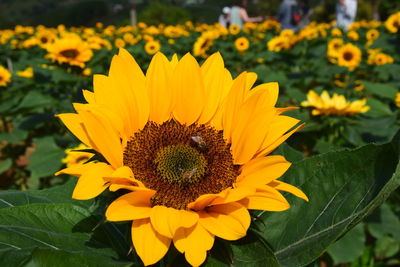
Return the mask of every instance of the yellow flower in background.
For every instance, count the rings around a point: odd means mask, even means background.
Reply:
[[[366,99],[353,101],[347,101],[343,95],[339,95],[335,93],[330,97],[328,91],[323,91],[320,97],[314,90],[310,90],[307,95],[307,100],[302,102],[300,106],[313,108],[311,114],[315,116],[318,115],[333,115],[346,116],[358,114],[367,112],[371,108],[366,105]]]
[[[229,33],[232,35],[237,35],[241,30],[239,25],[235,24],[231,24],[229,27]]]
[[[379,38],[379,31],[375,29],[373,29],[369,30],[366,34],[366,38],[368,41],[375,40]]]
[[[339,38],[332,38],[328,43],[327,56],[329,57],[336,58],[338,57],[340,48],[342,47],[344,43],[343,39]]]
[[[357,41],[359,38],[359,34],[355,31],[350,31],[347,33],[347,37],[352,40],[355,41]]]
[[[354,88],[355,91],[359,92],[364,90],[365,89],[365,85],[361,83],[361,81],[359,80],[357,80],[354,82],[356,86]]]
[[[388,19],[386,20],[384,24],[387,30],[391,33],[397,33],[400,28],[400,12],[397,12],[397,13],[390,15]]]
[[[147,54],[152,55],[156,53],[160,50],[161,46],[159,42],[157,41],[148,41],[145,45],[144,47]]]
[[[400,93],[397,93],[395,99],[396,106],[400,108]]]
[[[83,75],[87,76],[91,75],[92,71],[91,68],[85,68],[82,73],[83,73]]]
[[[269,51],[273,51],[278,52],[282,50],[286,50],[290,48],[291,44],[290,39],[286,37],[282,36],[276,36],[267,42],[267,46]]]
[[[0,86],[6,86],[11,80],[11,73],[8,71],[9,70],[0,65]]]
[[[200,56],[205,58],[207,55],[207,51],[212,47],[213,43],[214,36],[213,36],[212,32],[203,32],[196,41],[193,46],[193,55],[196,56]]]
[[[249,40],[247,38],[243,37],[240,37],[236,39],[234,43],[236,50],[240,51],[240,52],[248,50],[249,46]]]
[[[281,114],[294,108],[275,108],[279,92],[277,83],[262,84],[251,89],[257,78],[257,74],[244,72],[234,79],[224,65],[223,59],[219,53],[212,54],[200,67],[193,56],[186,54],[179,61],[175,55],[170,62],[161,52],[154,56],[145,75],[131,55],[121,48],[119,54],[113,58],[108,76],[94,75],[94,92],[83,91],[88,104],[73,104],[77,113],[60,114],[59,117],[72,133],[103,156],[106,162],[93,162],[64,169],[58,173],[71,174],[80,177],[72,195],[77,199],[89,199],[97,196],[108,187],[112,191],[123,189],[131,191],[122,195],[107,208],[106,217],[108,221],[132,221],[132,241],[136,252],[146,265],[154,264],[164,257],[172,243],[192,266],[202,265],[216,237],[228,240],[236,240],[245,236],[251,221],[249,209],[272,211],[282,211],[288,209],[290,205],[280,191],[286,191],[306,200],[305,194],[297,188],[278,180],[291,165],[280,155],[268,155],[291,135],[302,127],[296,119]]]
[[[358,67],[361,61],[361,50],[356,46],[350,43],[344,45],[339,49],[338,54],[338,60],[337,64],[340,66],[346,67],[351,71]]]
[[[384,53],[377,53],[376,55],[375,53],[373,60],[373,64],[378,65],[390,64],[394,62],[394,60],[391,56]]]
[[[343,35],[341,30],[338,28],[333,28],[331,31],[331,36],[335,36],[339,37]]]
[[[126,44],[124,40],[120,38],[117,38],[114,43],[115,47],[120,48],[126,47],[125,46]]]
[[[55,40],[54,42],[46,46],[48,53],[46,57],[61,64],[65,63],[74,66],[78,66],[84,68],[86,62],[92,59],[93,53],[88,44],[78,37],[75,37],[71,35],[64,38]]]
[[[66,164],[67,168],[75,167],[81,165],[82,165],[90,159],[94,154],[93,153],[78,151],[81,150],[85,150],[89,149],[89,147],[83,144],[81,144],[76,147],[68,149],[65,150],[66,156],[62,159],[62,163]]]
[[[31,66],[29,67],[25,68],[27,69],[21,71],[17,71],[16,75],[21,77],[28,78],[32,78],[34,76],[33,69]]]
[[[56,38],[56,34],[52,31],[48,29],[43,29],[39,31],[35,35],[38,45],[44,48],[45,48],[46,45],[53,42]]]

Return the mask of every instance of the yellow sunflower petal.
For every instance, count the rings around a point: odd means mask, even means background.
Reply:
[[[288,169],[291,165],[291,162],[286,161],[284,157],[277,155],[272,156],[255,158],[242,166],[242,170],[240,175],[237,179],[237,186],[247,186],[264,185],[282,176]]]
[[[172,84],[176,101],[173,113],[175,118],[182,124],[191,125],[199,119],[204,107],[205,97],[203,81],[201,74],[200,68],[196,60],[188,53],[179,61],[172,75]]]
[[[219,53],[213,53],[204,63],[201,67],[201,70],[204,81],[206,101],[206,104],[199,120],[198,123],[206,123],[210,121],[214,116],[217,110],[221,104],[221,102],[228,92],[229,88],[227,85],[226,69],[224,67],[224,63],[222,58]]]
[[[287,140],[291,135],[297,131],[298,131],[306,124],[302,124],[277,139],[271,144],[267,146],[262,146],[260,150],[257,154],[258,157],[261,157],[266,155],[270,153],[274,150],[281,144]]]
[[[98,150],[107,160],[114,168],[118,168],[123,166],[122,159],[123,153],[122,146],[120,142],[120,138],[117,134],[115,129],[109,127],[110,123],[106,121],[104,117],[99,116],[85,110],[80,110],[79,114],[83,122],[86,126],[87,131],[90,137],[97,146]]]
[[[93,92],[86,90],[82,90],[83,95],[85,99],[88,103],[93,103],[91,104],[95,103],[95,94]]]
[[[170,82],[172,73],[172,69],[168,60],[162,53],[157,53],[153,58],[150,64],[146,74],[146,85],[151,105],[150,112],[150,120],[160,124],[169,119],[171,115],[173,103],[173,99],[170,86]]]
[[[272,182],[268,184],[268,185],[273,187],[279,190],[291,193],[292,194],[307,201],[309,201],[308,197],[298,188],[294,186],[284,182],[275,180],[275,181]]]
[[[255,194],[243,199],[238,202],[244,206],[248,209],[262,210],[271,211],[282,211],[288,209],[290,205],[283,195],[277,190],[275,188],[268,185],[264,185],[257,188],[257,190]]]
[[[229,144],[231,142],[232,132],[234,126],[237,118],[238,109],[242,104],[244,100],[246,84],[247,74],[246,72],[242,72],[233,82],[232,87],[227,95],[226,100],[224,104],[224,108],[222,117],[222,121],[224,132],[224,137]]]
[[[70,113],[65,113],[63,114],[59,114],[57,115],[65,125],[71,133],[77,137],[80,141],[86,145],[94,148],[92,142],[90,141],[88,136],[84,128],[83,129],[82,121],[78,114]]]
[[[227,240],[236,240],[246,235],[246,233],[251,221],[250,216],[246,208],[239,204],[235,202],[231,203],[225,204],[209,207],[206,211],[199,211],[200,218],[199,222],[205,229],[214,235]]]
[[[185,257],[188,262],[193,266],[200,266],[205,260],[207,256],[207,251],[211,249],[213,245],[214,241],[214,236],[202,227],[199,222],[190,228],[181,228],[177,230],[173,238],[174,244],[178,251],[185,253]]]
[[[128,193],[120,197],[113,201],[107,209],[105,214],[108,221],[126,221],[146,218],[150,217],[151,210],[151,206],[150,199],[155,193],[155,191],[140,191],[136,192]]]
[[[90,166],[94,164],[95,163],[88,163],[86,164],[76,164],[69,167],[61,170],[55,173],[55,175],[67,174],[70,175],[74,176],[79,177],[88,169],[92,167]]]
[[[198,217],[197,213],[190,211],[182,210],[178,210],[173,208],[169,208],[164,206],[154,206],[151,211],[150,219],[153,227],[156,231],[164,236],[171,238],[173,237],[175,233],[178,228],[188,228],[193,226],[198,221]]]
[[[107,187],[107,186],[102,176],[111,174],[114,170],[112,169],[110,165],[103,163],[97,163],[95,164],[90,164],[87,168],[82,174],[79,178],[72,195],[72,198],[82,200],[90,199],[95,197],[104,191]]]
[[[152,226],[149,219],[138,219],[133,222],[131,230],[132,239],[135,250],[143,262],[145,266],[153,264],[159,261],[167,252],[171,243],[171,239],[163,236],[156,232]]]

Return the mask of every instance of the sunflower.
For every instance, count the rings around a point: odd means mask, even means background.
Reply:
[[[335,58],[335,60],[338,56],[338,53],[340,49],[343,45],[344,43],[343,39],[339,38],[332,38],[328,43],[327,56],[330,58]]]
[[[397,33],[400,28],[400,12],[396,12],[398,13],[393,14],[386,20],[384,24],[387,30],[391,33]]]
[[[8,71],[9,70],[0,65],[0,86],[6,86],[11,80],[11,73]]]
[[[56,38],[56,36],[54,32],[48,29],[44,29],[37,32],[36,35],[37,44],[42,47],[45,48],[46,45],[53,42]]]
[[[366,34],[366,38],[368,41],[372,41],[378,39],[379,35],[379,31],[375,29],[373,29],[369,30]]]
[[[366,99],[358,100],[350,102],[346,100],[344,96],[334,93],[332,97],[330,97],[327,91],[323,91],[320,97],[314,90],[310,90],[307,95],[307,100],[302,102],[300,106],[307,107],[313,107],[311,114],[315,116],[318,115],[334,115],[345,116],[358,114],[367,112],[370,108],[369,106],[366,106]]]
[[[229,33],[232,35],[237,35],[239,33],[241,29],[239,25],[235,24],[231,24],[229,27]]]
[[[275,36],[275,37],[268,41],[267,46],[268,50],[278,52],[282,50],[286,50],[290,48],[291,44],[290,39],[286,37],[282,36]]]
[[[213,43],[213,34],[210,32],[205,32],[203,33],[202,33],[193,45],[193,55],[196,56],[200,56],[204,58],[207,56],[207,51],[212,47]]]
[[[120,48],[126,47],[125,46],[126,44],[124,40],[120,38],[117,38],[114,43],[115,47]]]
[[[249,40],[245,37],[240,37],[236,39],[234,43],[236,49],[241,52],[244,51],[246,51],[249,47]]]
[[[32,78],[34,75],[33,69],[31,66],[21,71],[17,71],[16,75],[21,77],[28,78]]]
[[[89,199],[95,197],[108,188],[112,191],[125,189],[106,211],[106,218],[110,221],[132,221],[131,236],[136,252],[146,266],[155,263],[165,255],[172,242],[192,266],[198,266],[203,263],[216,237],[228,240],[236,240],[246,235],[251,220],[248,209],[272,211],[280,211],[288,209],[290,205],[279,191],[287,191],[306,200],[305,194],[295,187],[277,180],[291,165],[282,156],[269,154],[290,136],[302,127],[296,119],[281,114],[294,108],[275,108],[278,95],[278,83],[261,84],[251,89],[256,80],[256,74],[244,72],[233,80],[219,53],[212,54],[200,67],[194,57],[188,53],[179,60],[174,56],[170,62],[161,52],[154,56],[145,75],[131,55],[121,48],[119,54],[112,59],[109,76],[94,75],[94,92],[83,91],[88,104],[73,104],[77,113],[62,114],[58,115],[67,128],[84,143],[93,148],[104,160],[100,162],[91,162],[59,171],[80,177],[72,195],[77,199]]]
[[[86,150],[90,148],[83,144],[81,144],[76,147],[68,149],[65,150],[66,156],[62,159],[62,163],[65,163],[67,167],[73,167],[73,166],[82,164],[89,160],[94,154],[92,153],[81,151],[79,150]]]
[[[60,64],[65,63],[74,66],[78,66],[84,68],[86,62],[92,59],[93,53],[88,44],[78,37],[67,36],[64,38],[55,40],[54,42],[46,46],[48,53],[46,57],[51,59],[52,61],[56,61]]]
[[[338,60],[337,65],[346,67],[351,71],[358,67],[361,61],[361,50],[356,46],[350,43],[346,44],[347,45],[342,46],[338,52]]]
[[[343,35],[341,30],[338,28],[333,28],[331,31],[331,36],[335,36],[338,37]]]
[[[145,44],[144,48],[147,54],[152,55],[156,53],[160,50],[161,46],[159,42],[152,40],[154,41],[149,41]]]
[[[359,34],[355,31],[350,31],[347,33],[347,37],[352,40],[355,41],[357,41],[359,38]]]
[[[395,99],[396,106],[400,108],[400,93],[397,93]]]

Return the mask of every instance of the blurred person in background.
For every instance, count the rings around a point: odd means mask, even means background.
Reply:
[[[302,18],[302,11],[300,7],[296,1],[294,0],[282,0],[278,10],[277,18],[281,25],[282,30],[283,29],[287,29],[296,30],[298,25]]]
[[[357,10],[357,0],[338,0],[336,7],[336,22],[337,26],[347,29],[349,25],[353,23],[355,19]]]
[[[230,24],[230,22],[229,20],[231,8],[229,7],[225,7],[222,9],[222,13],[219,17],[219,25],[220,23],[223,27],[228,28]]]
[[[247,0],[238,0],[231,9],[230,14],[230,21],[231,25],[234,24],[238,25],[241,29],[242,28],[244,22],[259,22],[263,21],[263,17],[260,16],[256,17],[249,17],[246,9],[247,7]]]

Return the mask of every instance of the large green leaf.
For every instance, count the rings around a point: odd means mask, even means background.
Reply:
[[[327,247],[349,230],[385,200],[394,189],[400,185],[399,157],[400,143],[400,134],[398,134],[391,143],[380,145],[371,144],[354,150],[347,150],[323,154],[295,163],[284,176],[286,181],[301,188],[311,198],[309,203],[291,196],[287,196],[292,206],[288,211],[276,213],[263,212],[259,215],[265,222],[265,230],[261,231],[264,238],[272,248],[282,266],[303,266],[310,263],[325,251]]]
[[[55,172],[59,170],[62,164],[61,160],[64,155],[64,151],[56,144],[53,137],[49,136],[35,140],[36,148],[34,152],[30,155],[29,162],[27,169],[31,171],[31,179],[49,176],[54,174]]]
[[[76,183],[73,179],[71,181],[63,185],[53,187],[48,189],[40,190],[34,190],[24,191],[14,190],[0,191],[0,208],[5,208],[10,207],[27,205],[35,203],[71,203],[80,206],[85,207],[89,207],[94,204],[94,200],[88,200],[84,201],[80,200],[75,200],[71,198],[73,189]]]
[[[5,208],[1,210],[0,217],[0,262],[7,263],[7,266],[18,266],[32,259],[34,263],[39,262],[41,266],[57,266],[67,260],[64,256],[68,254],[75,255],[72,262],[76,262],[81,257],[88,257],[94,260],[90,266],[98,264],[104,266],[117,266],[119,262],[112,260],[118,256],[112,249],[105,249],[106,245],[89,232],[98,224],[97,219],[92,216],[86,209],[70,204],[32,204],[24,206]],[[37,252],[37,249],[46,251]],[[43,252],[47,255],[45,258]],[[33,259],[31,254],[33,251]]]

